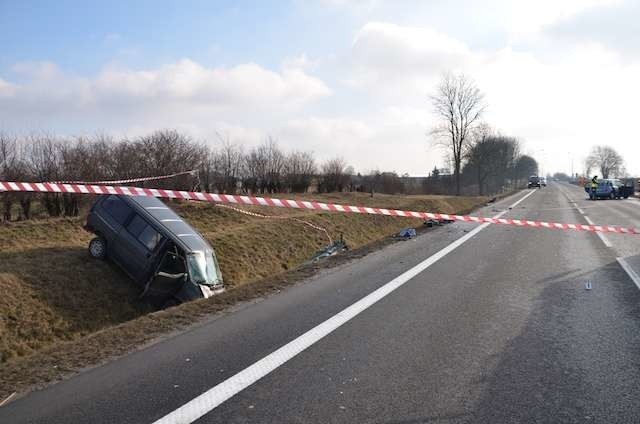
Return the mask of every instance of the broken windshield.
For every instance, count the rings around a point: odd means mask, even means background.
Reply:
[[[193,282],[199,284],[215,285],[222,282],[220,276],[220,272],[218,264],[213,252],[208,251],[206,252],[195,252],[187,254],[187,263],[190,277]]]

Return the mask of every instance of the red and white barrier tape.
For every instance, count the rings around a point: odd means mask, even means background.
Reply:
[[[228,205],[222,204],[216,204],[216,206],[221,207],[228,209],[250,216],[268,219],[293,220],[291,221],[297,222],[319,231],[323,232],[329,240],[329,244],[334,243],[327,229],[314,224],[308,221],[303,220],[296,217],[287,216],[271,215],[265,215],[248,211]]]
[[[159,180],[172,178],[183,175],[196,175],[198,170],[190,170],[177,173],[162,176],[144,177],[130,179],[116,180],[96,181],[92,182],[80,181],[61,181],[51,182],[48,184],[65,184],[98,185],[110,185],[125,184],[137,182],[142,182]]]
[[[144,196],[179,199],[258,206],[265,206],[349,213],[372,214],[399,217],[441,220],[450,220],[477,223],[489,223],[525,227],[623,234],[640,234],[640,229],[617,226],[611,226],[556,223],[516,219],[494,218],[472,216],[398,210],[346,205],[308,201],[221,194],[134,187],[93,185],[40,183],[14,182],[0,182],[0,192],[33,192],[86,194],[107,195],[111,194]]]

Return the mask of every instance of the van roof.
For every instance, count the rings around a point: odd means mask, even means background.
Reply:
[[[163,227],[170,238],[188,252],[213,250],[200,234],[169,207],[159,199],[155,197],[145,196],[128,196],[124,195],[120,197],[127,198],[127,201],[140,209],[144,209],[146,213],[155,219],[156,223]]]

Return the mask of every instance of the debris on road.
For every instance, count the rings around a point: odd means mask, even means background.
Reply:
[[[323,249],[319,251],[314,254],[309,262],[312,263],[316,262],[324,258],[335,255],[341,252],[347,251],[348,247],[344,241],[342,234],[341,233],[340,239],[335,241]]]
[[[590,282],[586,282],[588,283],[585,283],[585,289],[587,290],[591,290],[592,288],[592,286]]]
[[[395,235],[396,238],[404,240],[412,239],[412,238],[416,237],[417,233],[415,228],[404,228],[406,229],[402,229],[399,233]]]
[[[450,224],[456,221],[447,219],[436,220],[432,219],[429,219],[424,222],[424,225],[428,227],[441,226],[445,224]]]

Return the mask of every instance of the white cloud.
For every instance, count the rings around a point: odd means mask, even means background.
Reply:
[[[352,57],[355,75],[348,81],[357,86],[377,86],[382,88],[400,83],[402,85],[427,85],[436,77],[446,70],[464,68],[475,58],[464,43],[432,29],[404,26],[383,22],[371,22],[366,24],[357,32],[352,47]]]
[[[114,95],[155,100],[163,99],[199,103],[206,103],[212,106],[224,108],[246,104],[267,105],[277,102],[286,105],[299,105],[330,95],[328,87],[321,81],[304,73],[301,69],[288,68],[279,73],[274,72],[252,63],[239,65],[231,68],[222,68],[208,69],[188,59],[184,59],[176,63],[163,66],[157,70],[145,71],[134,71],[111,69],[104,70],[94,81],[95,91],[98,97]]]
[[[15,84],[12,84],[0,78],[0,97],[13,97],[15,94],[17,87]]]
[[[13,88],[0,105],[0,109],[10,114],[12,110],[19,110],[21,114],[33,113],[37,115],[48,113],[59,115],[77,109],[107,114],[116,117],[120,114],[179,109],[185,113],[196,110],[211,112],[244,109],[254,111],[277,106],[285,110],[291,110],[330,95],[331,91],[322,81],[297,68],[288,67],[277,73],[252,63],[244,64],[229,68],[207,68],[189,59],[184,59],[174,63],[164,65],[157,69],[143,70],[133,70],[111,67],[104,69],[94,77],[82,78],[64,74],[54,65],[50,63],[16,65],[13,70],[28,79],[20,84],[4,83]],[[3,87],[3,93],[9,91]]]
[[[623,2],[620,0],[536,0],[520,1],[500,0],[494,6],[495,8],[501,10],[504,15],[503,19],[506,24],[507,30],[511,35],[512,41],[519,38],[541,31],[544,27],[563,19],[566,19],[579,13],[592,8],[606,6],[613,6]]]
[[[317,67],[320,62],[318,59],[311,59],[304,53],[297,56],[288,57],[284,59],[283,63],[282,68],[286,70],[312,70]]]
[[[433,166],[440,162],[441,152],[429,155],[427,151],[426,126],[424,122],[426,114],[424,110],[396,107],[390,107],[380,112],[379,119],[371,118],[365,122],[357,119],[320,117],[314,116],[291,120],[272,132],[284,147],[289,149],[312,150],[319,161],[340,155],[358,171],[365,172],[372,170],[393,170],[400,173],[409,172],[416,175],[426,175]]]
[[[278,137],[286,147],[302,150],[310,150],[321,156],[333,156],[350,150],[352,146],[356,146],[356,150],[374,134],[373,130],[364,122],[352,119],[336,118],[307,117],[289,120],[274,131],[274,135]]]
[[[640,41],[640,35],[637,30],[637,23],[640,10],[640,3],[636,1],[629,1],[619,7],[610,7],[602,6],[586,10],[558,21],[546,27],[543,35],[547,36],[556,42],[565,41],[572,43],[590,42],[603,44],[608,48],[619,52],[634,59],[638,58],[640,53],[637,48]]]

